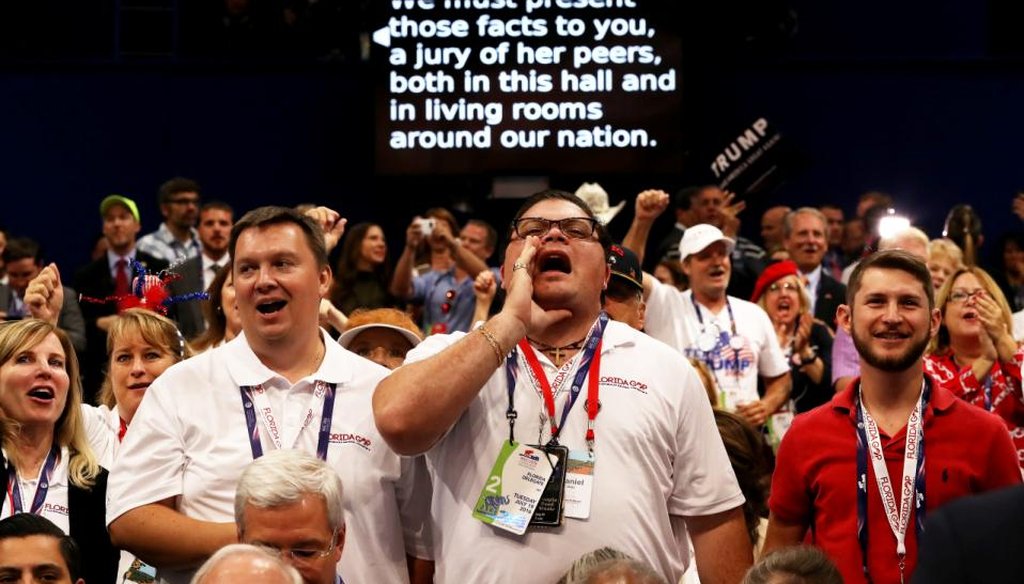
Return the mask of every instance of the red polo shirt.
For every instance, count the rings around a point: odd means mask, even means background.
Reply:
[[[835,562],[847,584],[863,583],[862,558],[857,536],[856,437],[853,387],[859,387],[859,379],[837,394],[830,403],[796,417],[779,448],[769,504],[772,513],[784,522],[810,526],[808,541],[819,547]],[[924,415],[926,509],[932,510],[956,498],[1022,482],[1014,447],[1002,421],[996,416],[958,400],[948,391],[931,383],[931,398]],[[899,574],[895,539],[885,515],[873,469],[868,464],[868,569],[875,584],[899,583]],[[882,432],[881,439],[890,477],[902,477],[906,427],[890,437]],[[906,576],[908,582],[916,564],[917,544],[913,513],[906,534]]]

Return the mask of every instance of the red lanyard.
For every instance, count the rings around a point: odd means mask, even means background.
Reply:
[[[603,342],[597,337],[595,346],[585,351],[581,358],[569,395],[563,409],[561,420],[556,423],[554,395],[552,388],[534,350],[524,338],[518,345],[540,388],[551,429],[551,441],[557,443],[557,438],[580,392],[584,376],[589,374],[586,404],[588,421],[585,439],[591,446],[595,438],[594,424],[599,408],[599,389],[601,353]]]

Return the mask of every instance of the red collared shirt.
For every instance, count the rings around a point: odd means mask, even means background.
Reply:
[[[808,525],[808,541],[824,550],[836,564],[848,584],[863,583],[861,552],[857,537],[856,438],[853,388],[859,387],[859,379],[846,389],[836,394],[830,403],[796,417],[778,452],[769,505],[772,513],[783,522]],[[996,417],[977,408],[968,407],[948,391],[933,383],[930,401],[924,412],[926,509],[931,510],[959,497],[1022,482],[1015,450],[1003,423]],[[899,579],[895,539],[887,521],[873,471],[868,469],[868,568],[875,584],[898,583]],[[906,433],[905,427],[891,436],[882,433],[882,444],[890,476],[901,476]],[[907,534],[906,576],[908,580],[916,564],[917,542],[913,514]]]

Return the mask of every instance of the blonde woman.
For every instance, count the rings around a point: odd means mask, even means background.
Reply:
[[[925,370],[937,383],[965,401],[998,415],[1005,423],[1018,452],[1018,458],[1024,460],[1024,397],[1021,380],[1021,365],[1024,360],[1024,349],[1019,348],[1012,335],[1011,326],[1012,319],[1008,303],[994,280],[979,267],[964,267],[954,273],[937,293],[936,304],[943,317],[938,334],[931,342],[924,362]]]
[[[928,248],[928,259],[927,264],[933,284],[934,290],[938,291],[949,277],[964,266],[962,250],[949,238],[938,238],[930,241]]]
[[[109,469],[120,444],[149,385],[170,366],[190,356],[191,352],[173,321],[147,309],[134,308],[122,312],[115,316],[108,331],[107,344],[108,355],[107,372],[97,398],[98,407],[85,406],[89,439],[102,466]]]
[[[802,413],[828,402],[834,394],[831,384],[831,354],[833,342],[832,333],[824,323],[815,319],[810,310],[810,300],[800,277],[797,265],[791,259],[772,264],[764,270],[757,281],[751,300],[765,310],[771,320],[784,355],[789,359],[792,377],[791,397],[795,403],[797,413]]]
[[[35,319],[0,324],[0,394],[3,470],[0,474],[4,496],[0,519],[20,513],[30,513],[46,517],[78,542],[85,560],[82,576],[89,582],[114,582],[119,554],[111,545],[105,526],[106,471],[101,468],[86,437],[80,407],[82,397],[77,356],[67,335],[50,323]]]

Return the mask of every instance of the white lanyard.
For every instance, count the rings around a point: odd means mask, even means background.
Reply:
[[[283,449],[282,429],[269,404],[262,385],[249,388],[254,408],[262,419],[263,424],[276,448]],[[292,446],[297,441],[298,437],[305,428],[310,425],[315,415],[315,407],[323,402],[328,384],[317,380],[314,384],[313,398],[301,425],[291,441]]]
[[[915,503],[917,463],[919,452],[919,446],[923,438],[923,403],[923,390],[916,407],[912,410],[907,423],[905,452],[902,479],[900,485],[893,485],[890,479],[883,452],[878,427],[861,401],[860,405],[864,422],[868,451],[885,512],[891,529],[897,541],[897,554],[901,559],[906,553],[905,539],[911,513]]]

